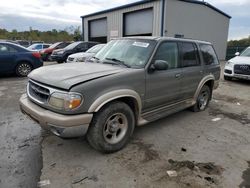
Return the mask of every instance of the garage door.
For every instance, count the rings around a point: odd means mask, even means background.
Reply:
[[[104,43],[108,42],[107,41],[107,18],[103,18],[101,19],[89,21],[89,41],[94,41]]]
[[[150,9],[146,9],[138,11],[127,13],[124,14],[124,36],[152,36],[153,28],[153,10],[151,7]]]

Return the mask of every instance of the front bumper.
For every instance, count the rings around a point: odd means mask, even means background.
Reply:
[[[93,115],[93,114],[70,115],[64,115],[56,113],[53,112],[40,107],[28,99],[27,95],[25,94],[23,95],[22,95],[19,102],[20,102],[20,108],[23,113],[27,115],[40,124],[42,128],[47,129],[54,133],[56,135],[62,137],[73,137],[82,136],[86,134],[90,123],[92,119]]]
[[[240,74],[235,74],[234,67],[235,66],[232,66],[226,65],[224,69],[224,76],[225,76],[233,78],[243,79],[246,80],[250,80],[250,75]]]

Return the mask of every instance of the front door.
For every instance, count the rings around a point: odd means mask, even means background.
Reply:
[[[157,107],[166,105],[180,101],[181,94],[180,96],[181,76],[181,69],[179,63],[179,57],[178,42],[166,41],[160,44],[154,56],[152,63],[158,60],[162,60],[167,62],[169,66],[167,70],[155,71],[146,73],[146,86],[145,107],[146,111],[153,109]]]
[[[6,44],[0,44],[0,72],[3,73],[8,73],[13,70],[15,65],[14,62],[14,55],[15,54],[11,53],[10,47]]]

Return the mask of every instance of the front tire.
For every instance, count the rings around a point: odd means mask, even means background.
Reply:
[[[208,106],[211,98],[212,92],[210,88],[206,85],[204,85],[200,91],[199,95],[198,95],[196,103],[191,109],[194,113],[195,112],[204,111]]]
[[[26,62],[23,62],[19,63],[16,67],[16,75],[21,77],[25,77],[31,72],[33,68],[30,63]]]
[[[97,114],[95,114],[88,131],[87,135],[87,139],[90,145],[97,150],[106,153],[110,153],[115,152],[123,148],[128,142],[130,137],[133,133],[135,125],[135,117],[133,112],[131,108],[126,104],[122,102],[113,102],[108,104],[101,109]]]

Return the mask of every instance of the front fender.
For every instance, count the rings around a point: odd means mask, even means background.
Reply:
[[[142,102],[140,97],[138,93],[133,90],[129,89],[121,89],[117,90],[106,93],[95,100],[89,108],[88,111],[89,113],[98,112],[103,106],[109,102],[114,100],[117,99],[125,97],[130,97],[136,100],[138,106],[139,114],[141,113],[142,106]]]

